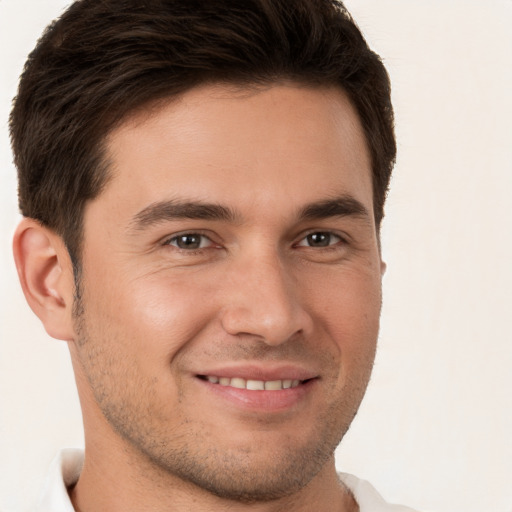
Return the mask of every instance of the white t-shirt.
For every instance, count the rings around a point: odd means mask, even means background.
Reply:
[[[66,489],[77,481],[83,464],[83,451],[78,449],[67,449],[60,452],[52,464],[41,499],[34,512],[75,512]],[[361,512],[416,512],[410,508],[386,503],[370,483],[359,479],[352,475],[344,473],[339,473],[340,478],[353,494],[359,506]]]

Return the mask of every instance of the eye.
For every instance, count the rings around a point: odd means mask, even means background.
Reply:
[[[210,247],[214,244],[207,236],[201,234],[195,233],[182,233],[184,234],[177,235],[171,238],[165,242],[165,245],[170,245],[182,250],[195,250]]]
[[[309,234],[300,241],[296,246],[318,248],[333,246],[343,241],[341,237],[330,232],[314,232]]]

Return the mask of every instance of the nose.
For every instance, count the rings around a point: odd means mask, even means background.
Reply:
[[[225,331],[232,335],[249,335],[260,339],[270,346],[280,345],[300,333],[306,334],[312,330],[312,319],[302,303],[300,281],[281,260],[278,254],[255,256],[248,258],[243,262],[231,265],[229,271],[224,280],[225,290],[225,302],[221,316],[222,325]]]

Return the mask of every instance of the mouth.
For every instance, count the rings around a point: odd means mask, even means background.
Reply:
[[[259,380],[247,379],[240,377],[221,377],[210,375],[198,375],[199,380],[200,379],[216,385],[252,391],[278,391],[296,388],[313,379],[307,379],[303,380],[295,379]]]
[[[253,411],[259,413],[276,413],[298,408],[302,403],[301,408],[308,403],[320,377],[309,372],[298,369],[265,370],[260,368],[237,368],[228,368],[202,374],[195,374],[196,382],[201,383],[204,390],[208,392],[209,400],[215,400],[220,399],[224,405],[230,404],[236,409],[241,408],[246,411]]]

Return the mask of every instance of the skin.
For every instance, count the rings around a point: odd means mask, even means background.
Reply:
[[[79,315],[73,316],[74,288],[69,256],[59,237],[27,218],[21,223],[15,238],[15,255],[25,295],[51,335],[69,342],[84,418],[86,449],[85,466],[71,496],[76,510],[211,511],[308,511],[357,510],[357,504],[337,478],[333,453],[357,411],[371,373],[379,324],[382,270],[373,209],[370,160],[359,118],[341,90],[282,84],[250,91],[215,84],[191,90],[181,98],[128,118],[107,139],[107,154],[113,176],[100,195],[85,210]],[[257,402],[247,392],[231,395],[197,376],[235,372],[247,373],[301,371],[308,381],[293,392],[261,391]],[[182,202],[221,205],[224,213],[204,218],[204,208],[187,209],[187,218],[171,216]],[[328,213],[321,206],[333,199],[347,210]],[[317,205],[314,214],[303,216],[305,208]],[[183,234],[194,235],[184,245]]]

